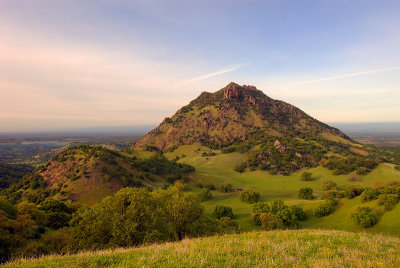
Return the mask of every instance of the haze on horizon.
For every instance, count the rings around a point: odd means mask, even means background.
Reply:
[[[270,97],[283,100],[296,106],[322,122],[400,122],[400,2],[363,0],[281,1],[191,1],[59,0],[0,0],[0,132],[64,129],[86,127],[136,125],[155,125],[204,91],[216,91],[230,82],[254,85]]]

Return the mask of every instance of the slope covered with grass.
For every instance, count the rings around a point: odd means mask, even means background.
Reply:
[[[334,175],[332,171],[320,166],[308,170],[312,175],[312,181],[302,181],[301,177],[302,171],[297,172],[288,176],[274,175],[262,170],[248,171],[241,173],[234,171],[232,167],[244,160],[245,155],[237,152],[224,154],[219,150],[211,150],[216,154],[212,156],[203,156],[203,152],[207,152],[211,149],[198,144],[180,146],[174,151],[165,154],[167,158],[172,159],[180,158],[178,162],[190,164],[196,168],[196,172],[192,174],[192,179],[189,185],[192,191],[200,191],[198,184],[205,185],[213,184],[217,189],[212,191],[213,198],[203,203],[207,213],[211,213],[217,205],[231,206],[242,230],[257,230],[258,228],[251,219],[252,205],[240,200],[238,191],[223,193],[217,188],[224,183],[231,183],[234,189],[249,187],[260,193],[260,201],[270,201],[276,199],[282,199],[288,205],[295,205],[304,209],[307,216],[306,220],[300,223],[302,227],[309,228],[337,229],[351,231],[362,231],[378,233],[384,233],[390,235],[400,235],[399,218],[394,216],[400,209],[400,204],[397,204],[393,210],[384,213],[377,224],[371,228],[365,229],[355,224],[351,217],[351,213],[361,206],[379,207],[376,200],[362,204],[360,197],[350,200],[346,198],[341,199],[337,208],[330,216],[319,218],[311,214],[323,200],[319,199],[324,192],[323,185],[325,181],[334,181],[342,190],[351,185],[359,185],[363,187],[373,187],[377,182],[384,183],[391,181],[400,181],[400,170],[395,169],[395,165],[387,163],[382,163],[376,168],[367,174],[363,175],[356,175],[358,181],[351,181],[350,176],[356,173],[338,175]],[[308,187],[313,189],[316,198],[312,200],[298,199],[299,188]]]
[[[127,267],[214,267],[218,266],[241,267],[245,266],[270,267],[398,267],[400,263],[400,239],[386,236],[338,231],[307,230],[285,231],[253,232],[236,235],[227,235],[194,239],[173,243],[156,244],[145,247],[81,253],[76,255],[56,256],[49,256],[31,260],[19,260],[6,264],[5,267],[95,267],[104,266]]]

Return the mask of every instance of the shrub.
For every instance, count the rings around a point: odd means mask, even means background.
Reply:
[[[237,221],[232,219],[229,217],[221,217],[220,220],[221,233],[227,234],[230,233],[239,233],[240,231],[239,225]]]
[[[348,181],[355,182],[355,181],[359,181],[360,179],[353,173],[352,172],[349,176]],[[362,174],[357,174],[360,175]]]
[[[361,186],[357,185],[350,185],[352,186],[348,186],[345,191],[345,196],[350,199],[351,199],[362,194],[363,190],[363,188]]]
[[[364,228],[368,228],[374,225],[378,222],[378,216],[372,212],[374,211],[369,207],[359,207],[356,211],[351,214],[352,219],[356,222],[356,224],[363,226]]]
[[[243,173],[246,169],[247,165],[246,167],[246,163],[242,162],[244,163],[241,163],[235,166],[234,169],[236,172]]]
[[[378,204],[384,206],[385,210],[390,210],[398,203],[399,199],[397,194],[380,194],[378,198]]]
[[[333,189],[332,190],[324,191],[321,197],[321,199],[337,198],[342,199],[340,198],[344,198],[345,194],[345,191],[341,190]]]
[[[337,189],[337,184],[335,182],[331,181],[324,181],[322,187],[324,191],[326,191],[330,190]]]
[[[253,205],[253,210],[252,219],[256,225],[262,225],[262,221],[261,216],[263,214],[270,214],[275,215],[281,220],[284,225],[278,228],[298,228],[298,220],[305,220],[305,215],[304,211],[300,208],[294,207],[290,207],[286,206],[282,200],[274,200],[270,202],[258,202]],[[279,226],[277,221],[272,221],[276,223],[265,223],[270,221],[273,217],[270,215],[268,217],[264,215],[264,228],[271,228],[271,226]]]
[[[377,199],[377,191],[371,188],[366,188],[362,193],[360,197],[361,197],[361,201],[363,202],[367,202],[372,200]]]
[[[313,192],[312,188],[308,187],[304,187],[306,188],[301,188],[298,193],[298,197],[303,199],[312,200],[314,198],[313,193]]]
[[[276,215],[280,217],[282,220],[285,226],[289,228],[297,228],[298,226],[297,218],[296,216],[290,208],[287,207],[277,212]]]
[[[236,151],[236,148],[234,147],[225,147],[227,148],[222,148],[221,151],[221,153],[226,154],[231,153]]]
[[[400,170],[400,165],[396,165],[394,168],[398,170]]]
[[[223,183],[220,187],[220,191],[224,193],[231,192],[233,191],[233,187],[232,184],[228,183]]]
[[[334,207],[337,203],[337,200],[335,199],[328,199],[322,203],[313,211],[313,215],[318,217],[322,217],[326,216],[330,214],[334,211]]]
[[[208,184],[204,187],[210,190],[216,190],[216,189],[215,185],[211,184]]]
[[[212,199],[212,194],[209,189],[205,188],[207,189],[202,189],[198,194],[199,200],[202,202]]]
[[[247,188],[240,192],[239,196],[242,201],[246,202],[251,204],[252,203],[258,202],[260,198],[260,194],[249,188]]]
[[[314,208],[313,214],[314,216],[321,217],[326,216],[332,213],[333,211],[332,206],[330,204],[323,202],[325,203],[320,204],[315,210]]]
[[[367,173],[371,171],[364,167],[360,167],[356,170],[356,174],[359,175],[364,175],[369,174]]]
[[[15,219],[17,216],[18,212],[16,208],[9,202],[8,201],[5,197],[0,197],[0,212],[1,210],[5,212],[8,218]]]
[[[279,229],[283,228],[284,226],[282,219],[278,216],[271,213],[262,213],[260,216],[260,220],[262,228],[266,230]]]
[[[228,217],[232,219],[234,218],[234,215],[231,207],[219,205],[217,205],[214,210],[213,212],[213,216],[219,219],[223,217]]]
[[[313,173],[309,172],[306,171],[302,173],[301,178],[302,181],[311,181],[312,179],[312,174]]]
[[[296,207],[297,206],[293,206],[289,208],[291,209],[291,210],[294,215],[296,216],[297,220],[298,220],[302,221],[306,219],[306,215],[302,208]]]

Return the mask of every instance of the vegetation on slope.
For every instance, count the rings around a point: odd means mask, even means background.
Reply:
[[[38,204],[51,197],[56,199],[63,200],[79,201],[91,205],[105,197],[116,192],[123,187],[160,187],[167,182],[172,183],[177,180],[184,180],[188,173],[194,172],[194,168],[186,164],[168,160],[162,154],[157,154],[149,158],[139,158],[108,149],[101,146],[80,145],[68,148],[52,158],[43,166],[38,166],[32,174],[27,175],[15,185],[7,189],[4,194],[9,198],[12,203],[16,203],[25,200]]]
[[[206,214],[196,193],[184,192],[184,185],[179,182],[165,190],[160,189],[152,191],[142,188],[123,188],[115,194],[104,199],[90,208],[80,204],[52,199],[48,199],[38,205],[31,203],[20,203],[15,207],[2,197],[0,201],[0,263],[5,261],[11,257],[24,256],[38,256],[43,254],[73,252],[85,249],[101,249],[134,246],[149,243],[180,240],[187,237],[195,237],[221,233],[239,232],[238,224],[232,219],[225,216],[217,219]]]
[[[301,169],[315,167],[329,161],[331,169],[337,169],[337,174],[347,174],[355,170],[360,173],[367,173],[383,160],[389,161],[394,160],[393,153],[380,156],[377,150],[370,147],[366,148],[352,140],[339,130],[329,126],[311,117],[299,109],[287,103],[269,98],[261,91],[252,86],[240,86],[232,82],[224,88],[214,93],[203,92],[200,96],[176,112],[174,116],[165,119],[157,128],[150,132],[136,143],[132,148],[153,151],[173,152],[179,146],[199,143],[213,150],[219,149],[223,153],[231,153],[236,152],[247,153],[246,159],[234,167],[236,171],[240,172],[258,169],[267,170],[274,174],[288,175]],[[202,156],[207,157],[215,156],[215,152],[203,152]],[[334,160],[327,157],[333,154],[339,159],[333,164]]]
[[[12,184],[14,184],[18,182],[21,178],[27,174],[32,172],[33,168],[29,165],[25,164],[10,164],[0,163],[0,189],[4,189],[7,188]]]
[[[398,267],[400,263],[400,239],[381,235],[358,234],[340,231],[316,230],[288,230],[284,231],[253,232],[236,235],[227,235],[193,239],[186,239],[177,243],[158,244],[145,247],[80,253],[76,255],[56,256],[46,256],[39,259],[27,260],[19,260],[6,264],[5,267],[69,267],[73,266],[94,267],[100,266],[123,267],[147,267],[151,266],[164,267],[215,267],[224,266],[289,267]]]

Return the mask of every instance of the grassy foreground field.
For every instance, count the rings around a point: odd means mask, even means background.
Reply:
[[[200,267],[214,267],[218,266],[235,267],[335,267],[400,267],[400,238],[360,233],[353,233],[341,231],[336,231],[304,229],[305,230],[295,230],[263,231],[244,233],[236,235],[227,235],[186,240],[180,242],[152,245],[145,247],[81,253],[76,255],[58,256],[46,256],[39,259],[21,260],[6,264],[5,267],[100,267],[104,266],[125,267]]]

